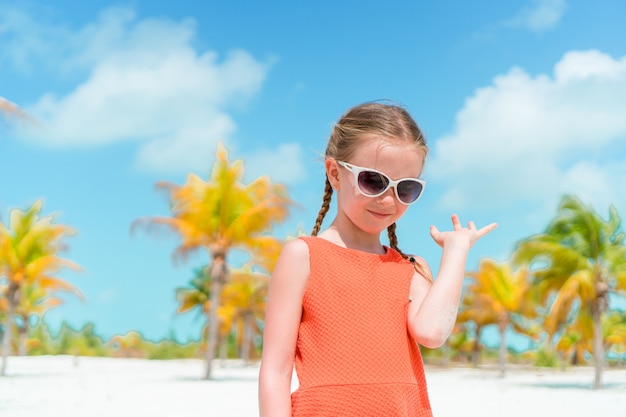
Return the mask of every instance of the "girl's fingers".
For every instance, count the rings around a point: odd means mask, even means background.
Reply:
[[[495,229],[499,225],[496,223],[492,223],[479,229],[476,228],[475,222],[469,220],[467,230],[472,231],[475,237],[473,240],[482,237],[490,232]],[[452,215],[453,231],[459,231],[464,229],[461,224],[459,217],[456,213]],[[441,237],[441,233],[438,228],[434,224],[430,228],[431,237],[437,241]]]
[[[452,217],[452,221],[454,230],[459,230],[461,227],[459,216],[457,214],[453,214]]]
[[[480,229],[478,232],[481,235],[479,236],[483,236],[495,229],[497,227],[497,223],[492,223]]]

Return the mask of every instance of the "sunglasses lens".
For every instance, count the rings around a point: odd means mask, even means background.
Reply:
[[[422,184],[416,181],[409,180],[405,180],[400,182],[397,186],[397,192],[400,200],[405,203],[409,204],[417,200],[422,192],[423,188]]]
[[[386,177],[377,172],[371,171],[361,171],[358,176],[358,183],[359,187],[364,194],[371,195],[376,195],[382,193],[387,187],[390,181]]]

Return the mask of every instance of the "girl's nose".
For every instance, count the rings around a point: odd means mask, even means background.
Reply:
[[[394,204],[396,201],[396,197],[394,187],[391,187],[378,197],[381,202],[387,204]]]

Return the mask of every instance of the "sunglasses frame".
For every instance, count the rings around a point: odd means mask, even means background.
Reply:
[[[393,187],[395,196],[400,203],[406,205],[410,205],[418,201],[423,194],[426,184],[424,180],[417,178],[402,178],[397,180],[393,180],[387,175],[380,171],[370,168],[361,167],[342,161],[335,161],[341,166],[349,171],[353,174],[354,180],[356,187],[361,194],[367,197],[377,197],[385,193],[389,188]],[[359,173],[367,171],[377,173],[388,180],[388,184],[381,192],[374,194],[366,194],[361,188],[359,181]],[[416,199],[414,201],[407,203],[402,200],[399,195],[397,185],[404,181],[418,182],[422,187],[422,188]]]

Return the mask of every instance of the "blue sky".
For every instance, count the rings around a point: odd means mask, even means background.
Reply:
[[[46,319],[54,328],[63,319],[78,327],[91,320],[105,338],[134,329],[155,340],[174,332],[180,339],[197,338],[200,321],[194,315],[175,316],[174,289],[189,282],[193,269],[208,262],[203,252],[176,266],[170,256],[178,241],[173,237],[154,238],[141,233],[130,236],[130,224],[139,217],[168,214],[167,200],[153,188],[158,180],[183,183],[189,171],[208,178],[218,141],[224,142],[232,159],[244,159],[247,182],[263,174],[287,185],[291,197],[300,205],[274,233],[282,238],[311,228],[322,198],[323,168],[320,158],[331,126],[346,108],[366,100],[391,99],[406,105],[425,132],[431,149],[422,178],[428,182],[425,195],[399,223],[399,242],[403,251],[421,254],[437,271],[440,251],[427,234],[430,224],[448,228],[452,212],[483,225],[496,220],[501,226],[473,248],[467,267],[473,270],[483,256],[505,261],[519,239],[542,231],[553,215],[562,192],[575,193],[605,217],[611,203],[626,217],[626,4],[620,0],[519,0],[510,2],[464,1],[414,2],[405,1],[313,2],[216,2],[176,1],[89,2],[0,0],[0,94],[30,112],[39,122],[36,128],[18,124],[0,123],[0,214],[5,221],[11,208],[25,208],[41,197],[44,201],[44,212],[79,230],[65,256],[82,265],[84,272],[66,272],[62,275],[82,290],[85,302],[68,296],[64,305],[50,312]]]

